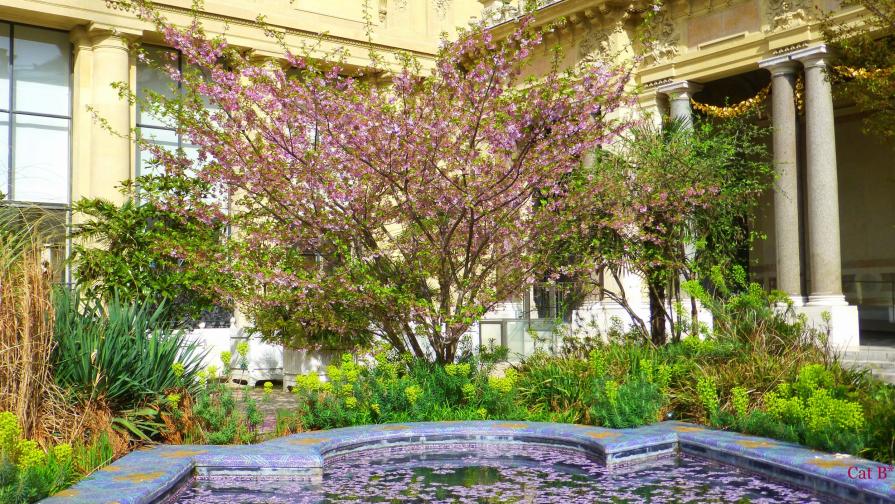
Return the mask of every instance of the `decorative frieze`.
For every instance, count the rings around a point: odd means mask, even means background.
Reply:
[[[563,0],[535,0],[532,2],[528,2],[516,0],[499,0],[492,5],[483,9],[482,14],[482,19],[490,26],[494,26],[514,19],[524,14],[527,8],[540,9],[559,2]]]

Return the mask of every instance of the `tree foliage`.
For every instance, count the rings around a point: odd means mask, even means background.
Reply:
[[[160,194],[169,195],[192,189],[197,181],[179,177],[143,177],[137,181],[139,192],[133,183],[127,182],[121,187],[126,199],[121,205],[101,198],[85,198],[73,204],[73,211],[84,219],[73,227],[70,237],[74,238],[71,258],[75,277],[85,297],[107,301],[114,298],[139,304],[148,303],[154,306],[165,306],[165,319],[176,323],[185,323],[200,316],[202,311],[213,309],[227,278],[216,270],[196,267],[193,257],[199,255],[212,257],[222,252],[223,226],[219,223],[201,221],[185,213],[166,208],[164,202],[158,199]]]
[[[684,327],[675,324],[680,279],[702,281],[713,270],[724,270],[747,259],[748,246],[757,234],[747,226],[757,208],[759,195],[769,188],[773,178],[761,129],[744,118],[717,122],[697,119],[693,132],[673,120],[660,127],[647,122],[633,128],[610,150],[600,151],[592,164],[583,166],[570,180],[570,193],[579,196],[568,204],[569,218],[547,246],[553,253],[554,264],[585,279],[595,279],[594,272],[603,272],[607,287],[601,286],[603,294],[624,306],[644,334],[651,334],[655,344],[665,343],[667,321],[678,338]],[[652,314],[649,328],[631,307],[629,294],[620,288],[622,271],[632,272],[641,277],[648,287]]]
[[[578,166],[581,154],[612,141],[625,124],[606,118],[624,102],[629,69],[594,61],[565,71],[555,65],[536,79],[524,77],[535,50],[544,50],[540,34],[525,17],[505,40],[497,41],[481,24],[461,33],[455,42],[443,42],[430,72],[408,55],[399,59],[395,70],[368,69],[364,72],[314,59],[308,49],[284,49],[283,59],[258,61],[229,45],[223,37],[208,38],[199,22],[177,29],[142,2],[131,5],[141,16],[155,21],[168,44],[181,52],[192,71],[178,72],[173,65],[163,64],[184,92],[172,98],[150,93],[143,106],[169,118],[189,142],[199,147],[199,166],[184,155],[144,143],[171,175],[193,172],[216,192],[232,196],[231,213],[223,213],[202,190],[176,197],[200,219],[226,222],[238,230],[227,244],[226,262],[208,260],[209,267],[221,267],[237,279],[229,294],[250,314],[275,308],[297,324],[287,337],[275,330],[268,336],[301,346],[317,345],[322,334],[332,346],[342,346],[373,333],[386,339],[399,350],[452,362],[462,336],[479,316],[533,279],[543,264],[540,244],[544,235],[556,231],[557,206],[532,204],[535,192],[561,201],[565,188],[561,180]],[[339,61],[334,53],[325,59]]]
[[[867,11],[862,23],[845,23],[830,15],[825,18],[823,26],[826,39],[836,51],[837,59],[834,75],[841,84],[838,91],[841,95],[853,101],[867,114],[864,121],[865,132],[886,139],[895,138],[895,39],[892,34],[895,30],[895,0],[849,0],[842,2],[843,6],[861,6]]]

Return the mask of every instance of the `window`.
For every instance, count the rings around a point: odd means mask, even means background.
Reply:
[[[68,204],[70,196],[71,66],[71,45],[66,32],[8,23],[0,23],[0,190],[9,200],[49,204]]]
[[[170,151],[175,151],[179,148],[183,149],[188,156],[194,157],[197,151],[196,147],[185,143],[169,119],[156,116],[150,111],[143,110],[138,101],[136,124],[141,135],[155,144],[161,146]],[[142,60],[137,65],[137,94],[141,101],[147,96],[149,91],[170,97],[175,90],[172,86],[172,80],[164,70]],[[163,63],[172,58],[178,69],[182,71],[183,62],[180,53],[173,50],[159,47],[146,47],[145,51],[148,59],[156,63]],[[153,159],[150,153],[143,150],[137,150],[137,176],[157,174],[159,168],[151,166]]]
[[[171,77],[163,68],[159,68],[160,64],[173,63],[179,72],[184,72],[186,64],[179,52],[168,48],[153,46],[144,46],[146,61],[138,58],[136,87],[138,98],[136,124],[139,135],[153,144],[159,146],[172,153],[181,149],[194,166],[198,163],[199,147],[189,143],[186,138],[179,134],[172,118],[156,116],[151,110],[143,110],[141,104],[151,92],[168,97],[180,92],[180,84],[174,86]],[[148,175],[160,175],[163,169],[154,165],[152,153],[138,147],[136,154],[136,177]],[[216,190],[205,201],[209,203],[215,202],[220,205],[225,212],[229,211],[229,196]],[[214,106],[205,100],[206,109],[213,110]]]

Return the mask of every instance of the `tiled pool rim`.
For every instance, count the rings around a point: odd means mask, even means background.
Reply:
[[[327,458],[367,449],[418,443],[461,442],[540,444],[567,447],[587,452],[610,466],[636,463],[681,452],[732,465],[781,481],[853,502],[870,503],[895,503],[895,470],[888,466],[856,457],[823,453],[792,444],[679,422],[664,422],[633,429],[612,429],[568,424],[504,421],[462,421],[369,425],[291,435],[257,444],[233,446],[159,445],[135,451],[90,476],[73,487],[43,501],[48,504],[151,504],[164,497],[192,474],[202,476],[295,477],[320,475]]]

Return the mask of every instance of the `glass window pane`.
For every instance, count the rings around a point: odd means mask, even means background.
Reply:
[[[140,133],[145,138],[155,144],[163,147],[167,150],[173,152],[177,150],[178,146],[178,138],[176,132],[169,130],[150,128],[141,128]],[[163,174],[163,168],[152,165],[154,157],[150,152],[140,149],[137,154],[137,165],[138,169],[137,176],[152,175],[156,175]]]
[[[148,95],[147,91],[153,91],[167,97],[173,97],[172,79],[163,69],[157,68],[146,62],[138,60],[137,67],[137,94],[141,99]],[[174,51],[155,47],[145,47],[146,57],[157,64],[168,64],[170,55],[176,54]],[[149,126],[168,126],[161,119],[148,112],[144,112],[138,104],[138,111],[137,120],[140,125]]]
[[[10,81],[9,83],[10,73],[9,65],[10,57],[10,25],[5,23],[0,23],[0,109],[9,109],[9,91]]]
[[[0,192],[8,199],[10,195],[9,192],[9,113],[0,113]]]
[[[14,149],[13,170],[14,176],[13,199],[20,201],[51,203],[69,203],[69,132],[70,120],[17,114],[14,118]]]
[[[68,39],[68,33],[25,26],[16,25],[14,31],[14,63],[13,67],[15,92],[14,110],[69,116],[70,112],[70,69],[71,45]]]

